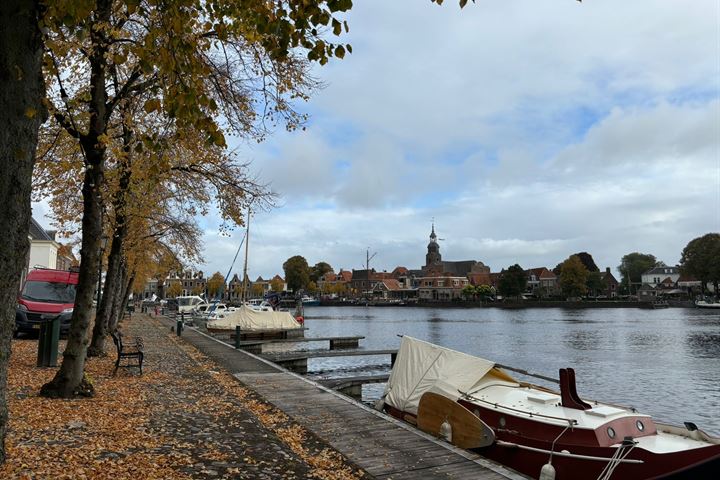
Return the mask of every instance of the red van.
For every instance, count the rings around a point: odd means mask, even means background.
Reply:
[[[78,282],[78,273],[74,271],[69,271],[39,268],[35,268],[29,272],[19,296],[16,311],[16,326],[15,333],[39,331],[41,323],[53,317],[60,316],[60,324],[61,334],[67,333],[69,329],[75,300],[76,287]]]

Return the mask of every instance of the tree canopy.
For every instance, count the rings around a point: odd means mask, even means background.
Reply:
[[[562,263],[561,267],[560,282],[560,286],[562,291],[566,297],[580,297],[587,292],[587,288],[586,283],[589,272],[583,264],[580,258],[576,255],[572,255]]]
[[[703,293],[707,283],[713,283],[716,296],[718,293],[718,285],[720,282],[720,234],[716,233],[709,233],[691,240],[682,251],[680,262],[680,268],[682,273],[689,275],[701,281]]]
[[[632,285],[629,293],[632,294],[641,282],[642,274],[647,271],[658,265],[658,261],[654,255],[636,252],[632,252],[623,256],[621,260],[621,264],[617,267],[622,277],[621,285]]]
[[[517,264],[516,264],[509,267],[501,273],[498,285],[498,289],[500,294],[505,297],[519,297],[525,290],[527,282],[527,276],[523,268]]]
[[[296,291],[306,287],[310,281],[308,263],[304,257],[298,255],[291,257],[283,263],[283,268],[285,276],[285,281],[289,290]]]
[[[310,270],[309,277],[313,282],[317,283],[322,276],[329,272],[333,272],[333,269],[331,265],[325,262],[317,262]]]
[[[223,293],[225,286],[223,273],[219,272],[215,272],[207,281],[207,292],[211,299],[217,297]]]

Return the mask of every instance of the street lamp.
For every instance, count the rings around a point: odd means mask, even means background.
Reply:
[[[100,306],[101,298],[102,270],[102,263],[104,252],[107,246],[108,240],[107,236],[103,235],[101,239],[100,250],[99,252],[98,271],[97,300],[96,301],[96,310],[98,310]]]

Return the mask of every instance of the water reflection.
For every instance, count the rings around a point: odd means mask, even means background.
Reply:
[[[720,357],[720,334],[702,333],[691,333],[686,336],[685,342],[687,346],[687,350],[689,354],[697,358],[716,358]]]
[[[571,331],[564,335],[565,344],[574,349],[582,351],[592,350],[598,347],[602,343],[603,339],[598,331]]]

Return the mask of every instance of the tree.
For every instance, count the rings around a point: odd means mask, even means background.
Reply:
[[[207,280],[207,288],[208,294],[212,299],[222,294],[225,288],[224,277],[221,272],[216,272]]]
[[[276,278],[271,279],[270,286],[273,292],[282,292],[284,288],[284,282],[280,279],[276,277]]]
[[[491,286],[482,284],[475,287],[475,292],[477,297],[478,297],[482,300],[486,300],[493,297],[494,290]]]
[[[309,276],[310,280],[316,283],[319,281],[322,276],[329,272],[333,272],[333,269],[328,263],[324,262],[319,262],[312,267],[310,271]]]
[[[589,271],[587,276],[586,283],[586,287],[588,292],[593,296],[598,296],[599,292],[606,290],[607,285],[602,276],[600,272]]]
[[[526,288],[527,280],[527,276],[523,268],[516,264],[503,271],[502,270],[498,285],[499,293],[504,297],[519,297]]]
[[[289,290],[296,291],[306,286],[310,280],[308,263],[304,257],[298,255],[291,257],[283,263],[283,268],[285,275],[285,280]]]
[[[682,251],[680,262],[680,268],[682,273],[692,276],[701,281],[701,289],[704,294],[706,283],[712,283],[714,287],[714,293],[718,296],[718,285],[720,282],[720,234],[716,233],[708,233],[701,237],[696,238],[690,241]]]
[[[572,255],[562,263],[560,278],[560,288],[567,297],[580,297],[586,293],[587,289],[586,285],[588,274],[587,270],[580,259],[577,255]]]
[[[310,280],[306,286],[306,288],[309,293],[314,295],[317,292],[318,288],[316,283]]]
[[[174,298],[180,296],[182,292],[182,287],[180,283],[181,282],[171,282],[166,291],[166,295],[170,298]]]
[[[0,116],[2,123],[0,130],[0,194],[0,220],[4,233],[3,240],[0,244],[0,465],[5,461],[4,441],[6,433],[8,414],[6,399],[6,382],[12,332],[14,328],[16,297],[20,287],[21,273],[25,265],[29,248],[28,233],[30,222],[31,177],[35,159],[38,131],[47,114],[42,102],[45,95],[45,87],[42,75],[42,38],[38,26],[39,2],[28,0],[5,0],[0,3],[0,96]]]
[[[599,272],[599,269],[595,263],[593,259],[592,255],[586,252],[580,252],[575,254],[579,259],[585,267],[588,272]]]
[[[193,131],[208,144],[225,147],[224,134],[228,132],[255,139],[263,139],[266,124],[281,122],[294,129],[305,119],[292,110],[292,99],[305,99],[316,85],[307,74],[310,62],[326,63],[331,57],[342,58],[351,46],[335,44],[320,38],[328,25],[336,36],[348,27],[333,15],[351,9],[352,1],[237,2],[230,0],[219,0],[211,3],[182,0],[171,2],[127,2],[116,0],[60,1],[48,4],[42,20],[47,50],[46,77],[52,83],[46,105],[55,123],[76,141],[84,162],[81,265],[72,322],[60,369],[52,380],[41,389],[43,396],[66,397],[92,394],[92,385],[83,378],[87,346],[86,337],[99,261],[99,244],[103,228],[103,190],[105,186],[106,155],[115,136],[111,130],[113,125],[129,118],[120,114],[126,101],[141,97],[143,114],[156,117],[159,124],[170,124],[177,132]],[[168,143],[181,138],[175,134],[165,140],[149,135],[136,148],[162,152]],[[223,192],[214,199],[221,205],[235,199],[234,193]],[[190,164],[185,171],[203,173],[202,167]],[[239,215],[222,219],[241,224]],[[303,50],[308,53],[304,59],[298,54]],[[133,134],[131,127],[123,132]]]
[[[476,288],[472,285],[465,285],[461,291],[462,296],[467,300],[469,300],[475,298],[476,292]]]
[[[191,293],[193,295],[201,296],[205,293],[205,289],[203,285],[202,284],[198,284],[192,288]]]
[[[621,264],[617,267],[622,277],[621,283],[630,287],[629,295],[633,293],[632,285],[637,285],[641,284],[642,274],[656,266],[658,262],[655,256],[648,254],[633,252],[622,257]]]
[[[263,285],[258,283],[253,283],[252,286],[251,290],[253,297],[262,297],[265,293]]]

